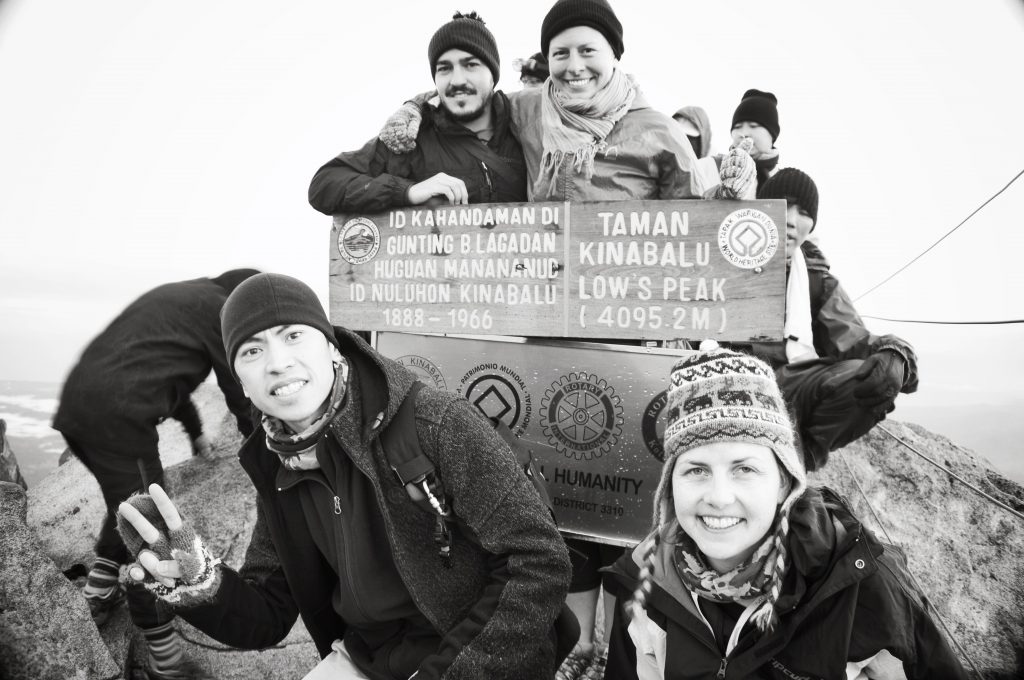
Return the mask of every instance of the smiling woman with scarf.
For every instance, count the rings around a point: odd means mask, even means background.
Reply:
[[[540,90],[518,94],[513,101],[513,120],[523,146],[534,201],[567,200],[575,201],[702,198],[705,190],[694,170],[696,159],[683,131],[668,116],[650,107],[635,78],[620,68],[619,61],[624,51],[623,27],[606,0],[560,0],[548,11],[541,28],[541,48],[548,58],[550,77]]]
[[[794,446],[793,431],[772,369],[759,359],[722,348],[681,358],[671,370],[662,478],[655,494],[653,530],[647,539],[610,569],[628,602],[614,614],[606,680],[683,680],[691,678],[959,679],[967,677],[956,657],[937,630],[897,548],[879,542],[852,513],[845,500],[827,488],[809,488],[802,460]]]

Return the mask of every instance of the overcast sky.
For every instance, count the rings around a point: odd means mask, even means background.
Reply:
[[[539,26],[550,2],[318,2],[106,0],[95,4],[66,0],[2,0],[0,15],[0,379],[60,381],[87,342],[126,304],[151,286],[248,265],[288,273],[307,280],[326,300],[329,220],[307,206],[306,189],[314,170],[337,153],[363,144],[404,98],[432,86],[425,50],[430,36],[456,9],[480,11],[498,40],[503,66],[499,88],[520,89],[511,61],[539,50]],[[682,105],[702,105],[712,117],[714,151],[726,151],[732,112],[746,88],[774,91],[779,100],[781,164],[805,169],[817,182],[821,197],[816,235],[848,293],[856,298],[947,232],[1024,168],[1024,89],[1018,84],[1024,59],[1024,4],[1016,0],[973,3],[899,2],[660,2],[612,0],[625,29],[622,68],[635,75],[653,106],[670,114]],[[918,263],[856,304],[862,314],[905,319],[986,320],[1024,318],[1023,178]],[[894,332],[913,341],[921,358],[921,392],[900,402],[908,407],[1024,403],[1024,326],[924,326],[867,321],[875,332]]]

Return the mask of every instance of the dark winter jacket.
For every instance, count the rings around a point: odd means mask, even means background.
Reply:
[[[161,285],[137,298],[90,343],[65,381],[53,428],[77,440],[136,458],[141,452],[156,451],[158,437],[156,427],[163,419],[195,411],[188,402],[191,394],[213,369],[230,411],[237,417],[239,429],[246,435],[251,432],[250,405],[227,365],[218,316],[225,300],[237,284],[256,270],[232,270],[214,279],[202,278]]]
[[[389,468],[378,435],[389,423],[416,377],[409,370],[373,351],[353,333],[336,327],[336,338],[361,387],[361,404],[348,403],[331,424],[329,434],[372,485],[396,568],[417,608],[443,639],[421,665],[417,679],[550,678],[555,671],[555,642],[551,628],[567,592],[570,568],[566,548],[537,494],[506,445],[470,403],[450,393],[425,386],[416,397],[416,428],[425,455],[433,461],[460,525],[453,535],[451,567],[445,569],[434,540],[435,519],[414,503]],[[330,652],[332,640],[345,638],[346,625],[331,602],[340,577],[317,548],[297,485],[278,489],[279,457],[267,451],[263,436],[255,435],[244,444],[239,459],[257,489],[257,520],[245,562],[239,574],[223,567],[219,586],[211,603],[178,611],[183,617],[218,640],[236,647],[261,649],[283,639],[300,613],[322,657]],[[328,525],[334,521],[333,509],[323,508],[317,521]]]
[[[654,676],[654,657],[644,655],[639,674],[637,664],[638,650],[628,629],[639,626],[662,637],[660,647],[665,665],[664,680],[758,678],[784,680],[795,678],[837,680],[846,678],[847,663],[874,659],[877,664],[890,655],[889,663],[902,668],[906,678],[923,680],[966,679],[966,673],[927,612],[920,592],[913,585],[901,550],[878,541],[853,515],[843,499],[829,489],[808,489],[793,508],[790,520],[788,569],[777,608],[781,615],[774,629],[762,635],[748,621],[734,647],[724,658],[704,617],[670,563],[671,548],[659,550],[653,587],[644,616],[627,625],[618,612],[613,628],[606,680],[635,680]],[[631,555],[624,556],[611,569],[626,598],[635,588],[642,545]],[[637,630],[639,639],[651,639]]]
[[[421,110],[422,120],[417,137],[415,150],[406,154],[395,154],[375,138],[356,151],[343,153],[319,169],[311,181],[308,197],[313,208],[325,214],[350,213],[371,214],[409,205],[407,194],[409,187],[442,172],[463,180],[468,191],[469,203],[526,202],[526,170],[521,146],[511,131],[509,101],[502,92],[496,91],[491,99],[494,136],[486,143],[477,138],[476,134],[450,117],[445,109],[422,105]]]
[[[906,341],[894,335],[876,336],[867,329],[840,283],[830,272],[830,265],[821,250],[808,240],[801,247],[807,266],[809,283],[813,341],[814,347],[819,357],[836,360],[864,359],[884,349],[892,350],[903,356],[906,362],[906,371],[902,392],[909,393],[916,391],[918,384],[917,360],[912,346]],[[772,343],[755,343],[749,346],[750,351],[776,368],[787,363],[784,342]]]

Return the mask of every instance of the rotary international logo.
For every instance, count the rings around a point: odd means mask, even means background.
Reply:
[[[621,433],[623,419],[619,396],[603,378],[583,372],[574,372],[553,383],[542,399],[541,420],[544,433],[553,447],[567,457],[579,460],[593,460],[607,453],[615,445]]]
[[[733,211],[722,222],[718,231],[718,245],[723,256],[732,264],[743,269],[754,269],[765,265],[772,258],[779,248],[779,231],[773,220],[762,211],[750,208]]]
[[[351,264],[355,265],[362,264],[372,259],[378,252],[380,245],[380,231],[374,222],[367,218],[359,217],[347,221],[339,231],[337,244],[340,255]]]

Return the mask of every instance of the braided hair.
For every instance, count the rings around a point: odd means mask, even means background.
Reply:
[[[787,497],[779,507],[772,539],[772,550],[768,552],[771,559],[763,601],[751,616],[751,620],[760,632],[769,632],[779,619],[775,607],[780,595],[788,564],[789,513],[798,496],[787,493]],[[632,597],[625,607],[626,611],[631,617],[639,614],[639,609],[645,609],[647,600],[653,589],[653,579],[656,566],[656,555],[662,543],[672,544],[669,534],[683,531],[676,521],[660,511],[656,511],[656,528],[646,542],[640,560],[638,579]],[[671,508],[675,505],[671,483],[669,480],[664,489],[659,488],[657,495],[661,500],[660,506]],[[795,481],[786,469],[779,463],[780,476],[786,489],[793,490]],[[670,462],[673,468],[675,464],[676,457]],[[670,480],[670,474],[665,478]]]

